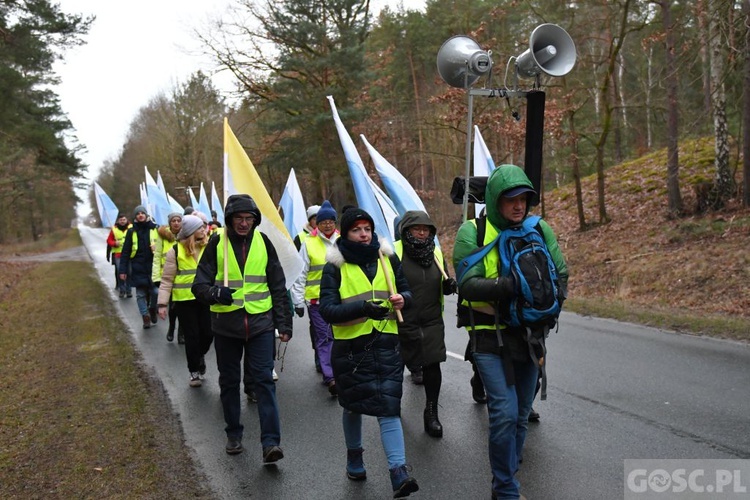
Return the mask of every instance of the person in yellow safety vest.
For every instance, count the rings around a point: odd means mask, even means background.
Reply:
[[[200,258],[209,239],[206,226],[200,218],[192,215],[181,217],[181,228],[176,237],[177,243],[167,252],[159,289],[158,309],[159,315],[163,321],[174,309],[179,319],[181,331],[184,335],[185,351],[190,378],[189,385],[193,387],[200,387],[206,371],[205,355],[209,350],[213,340],[209,306],[197,300],[191,290]]]
[[[292,336],[292,309],[287,292],[284,271],[274,246],[267,236],[257,229],[261,221],[261,213],[253,199],[247,193],[229,196],[225,209],[225,229],[211,237],[198,265],[196,276],[191,290],[197,298],[210,306],[222,404],[226,425],[225,430],[227,437],[225,452],[232,455],[242,453],[243,426],[240,419],[241,410],[240,385],[242,378],[242,355],[248,357],[257,400],[263,463],[275,463],[284,456],[280,444],[281,435],[279,414],[273,377],[275,338],[276,329],[282,342],[288,342]]]
[[[136,295],[139,312],[143,321],[143,328],[147,329],[157,322],[157,301],[158,289],[152,281],[153,247],[156,240],[156,224],[149,219],[147,211],[143,205],[135,206],[133,226],[127,232],[124,243],[119,268],[121,280],[127,280],[130,285],[136,288]]]
[[[378,239],[372,217],[360,208],[352,208],[341,215],[341,236],[327,255],[321,283],[320,312],[324,319],[332,324],[334,338],[331,359],[340,404],[343,408],[342,424],[347,451],[346,474],[352,480],[366,480],[362,443],[362,414],[378,417],[381,441],[387,458],[394,499],[404,497],[420,489],[416,480],[410,476],[406,458],[403,430],[400,416],[404,365],[400,355],[396,314],[411,303],[412,297],[398,258],[387,243]]]
[[[154,249],[154,255],[152,269],[152,279],[155,285],[159,288],[168,252],[176,243],[176,235],[180,232],[182,221],[182,214],[178,212],[173,212],[168,215],[168,224],[157,228],[157,236]],[[174,338],[175,325],[177,317],[176,311],[169,308],[169,324],[167,332],[167,341],[171,342]],[[182,334],[178,336],[178,342],[184,345],[184,338]]]
[[[336,396],[336,387],[330,360],[333,337],[331,326],[321,316],[319,310],[320,286],[323,268],[326,262],[326,252],[333,247],[339,235],[336,225],[337,219],[337,213],[329,201],[325,200],[318,211],[316,219],[317,226],[302,243],[299,253],[303,263],[303,269],[291,289],[292,299],[296,314],[301,318],[304,314],[304,306],[307,305],[309,318],[313,333],[314,349],[323,378],[323,384],[328,387],[329,392],[332,396]]]
[[[438,402],[442,382],[441,363],[446,361],[445,330],[443,315],[444,295],[456,294],[457,284],[455,280],[448,277],[444,278],[445,265],[441,249],[435,245],[437,228],[427,213],[420,210],[411,210],[404,213],[396,229],[401,238],[395,244],[396,253],[401,260],[403,271],[414,297],[413,307],[403,313],[404,321],[398,324],[402,358],[413,374],[416,369],[421,372],[426,398],[425,408],[423,414],[425,432],[432,437],[443,437],[443,427],[438,418]]]
[[[113,264],[116,281],[116,289],[119,293],[119,298],[128,298],[132,297],[131,287],[126,282],[121,280],[119,274],[119,265],[123,246],[126,234],[131,225],[128,220],[127,216],[123,213],[119,213],[117,217],[115,225],[113,225],[107,238],[107,256],[109,261]]]
[[[303,228],[301,232],[296,235],[294,239],[294,243],[298,251],[300,250],[302,242],[316,229],[317,225],[317,221],[316,217],[320,207],[319,205],[312,205],[307,208],[306,213],[308,222]]]

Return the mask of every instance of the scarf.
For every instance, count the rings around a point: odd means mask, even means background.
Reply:
[[[424,268],[429,268],[434,260],[434,251],[435,247],[434,234],[430,233],[430,237],[424,240],[415,238],[409,231],[404,231],[403,238],[402,237],[404,253],[411,259]]]
[[[368,246],[360,243],[349,240],[344,237],[340,237],[336,242],[346,262],[358,265],[364,265],[378,260],[379,257],[378,252],[380,248],[380,244],[376,233],[372,233],[372,240]]]

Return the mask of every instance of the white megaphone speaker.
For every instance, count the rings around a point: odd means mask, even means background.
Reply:
[[[468,88],[473,84],[483,75],[489,72],[493,65],[488,52],[481,49],[477,42],[468,36],[458,35],[452,37],[444,42],[437,55],[437,69],[442,79],[451,86],[459,88]]]
[[[529,48],[516,58],[516,64],[517,74],[522,77],[534,77],[542,73],[555,77],[563,76],[572,70],[576,61],[576,50],[574,42],[568,33],[562,28],[554,24],[541,24],[534,29],[529,40]]]

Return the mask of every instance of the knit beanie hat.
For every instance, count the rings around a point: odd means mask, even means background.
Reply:
[[[358,207],[354,207],[343,213],[340,223],[340,229],[342,237],[345,237],[350,229],[354,226],[357,221],[364,220],[369,222],[374,231],[375,226],[372,217],[364,210]]]
[[[184,209],[183,215],[187,215],[192,214],[195,210],[193,207],[188,205]]]
[[[183,240],[187,238],[199,229],[204,226],[204,222],[198,217],[194,215],[185,215],[182,219],[182,225],[180,230],[176,238],[179,240]]]
[[[204,222],[202,223],[208,224],[209,221],[208,220],[207,216],[203,213],[199,211],[195,210],[191,215],[195,216],[199,218]]]
[[[148,215],[148,212],[145,206],[141,205],[139,205],[135,207],[133,214],[134,218],[139,212],[142,212],[147,215]]]
[[[337,213],[328,200],[325,200],[318,211],[316,220],[318,224],[323,221],[330,220],[337,221]]]
[[[321,207],[318,205],[313,205],[309,207],[308,207],[306,211],[307,218],[308,222],[312,217],[316,216],[318,212]]]
[[[182,219],[183,216],[184,215],[178,212],[173,212],[168,215],[168,223],[171,223],[172,219],[175,218]]]

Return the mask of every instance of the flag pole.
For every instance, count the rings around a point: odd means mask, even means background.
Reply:
[[[228,279],[228,231],[227,224],[232,221],[227,221],[225,216],[225,222],[222,241],[223,239],[223,285],[227,288],[229,284]],[[228,168],[227,139],[228,120],[226,116],[224,119],[224,173],[223,177],[224,183],[224,208],[226,211],[226,205],[228,196],[227,179]]]
[[[387,285],[390,295],[395,295],[396,292],[393,284],[391,276],[386,265],[385,257],[381,250],[378,250],[380,261],[383,268],[383,273],[384,273]],[[403,317],[400,310],[395,310],[396,315],[399,322],[403,323]]]
[[[441,273],[443,277],[443,279],[447,280],[449,278],[444,269],[439,261],[438,257],[434,254],[434,261],[437,267]]]

